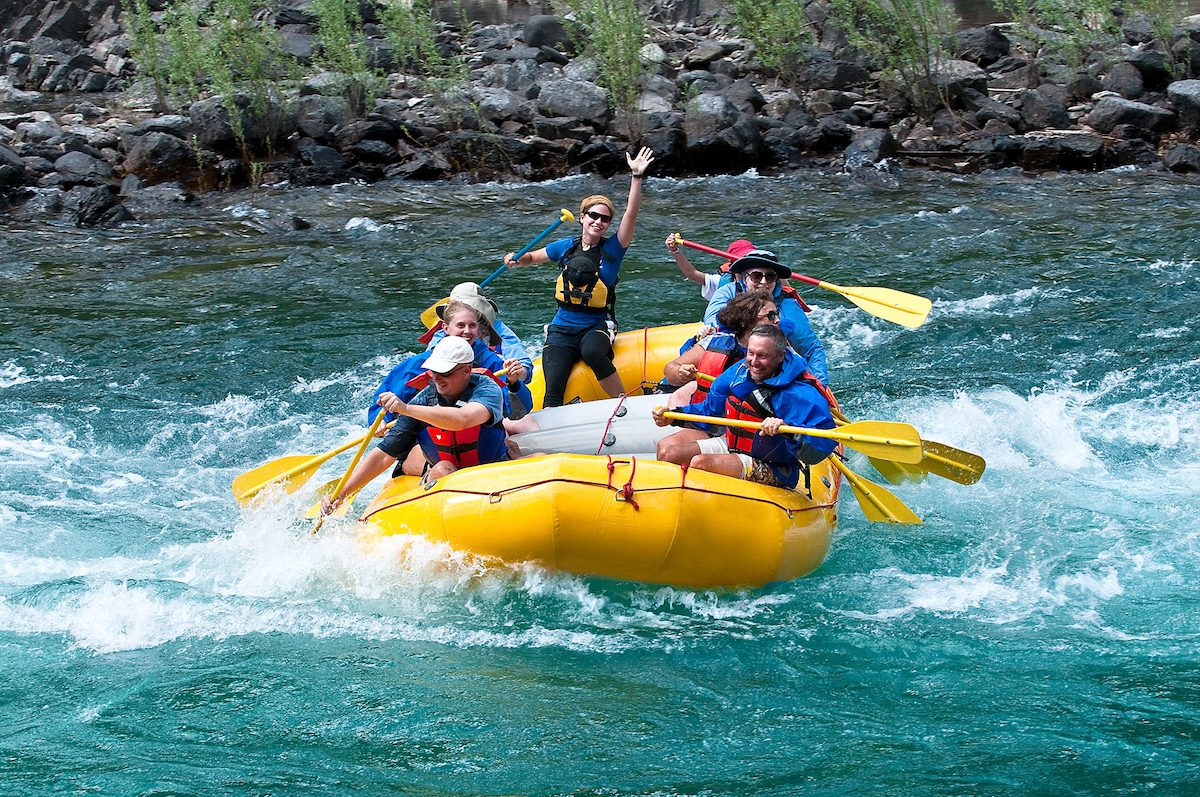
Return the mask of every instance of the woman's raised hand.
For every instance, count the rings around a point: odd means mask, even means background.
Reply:
[[[627,161],[632,173],[636,177],[640,177],[644,175],[649,165],[654,159],[653,151],[647,147],[643,147],[636,157],[632,157],[627,151]]]

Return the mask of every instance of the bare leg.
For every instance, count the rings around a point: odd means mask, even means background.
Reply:
[[[427,461],[422,449],[418,446],[414,446],[403,462],[402,471],[405,475],[416,476],[421,476],[424,471]]]
[[[425,477],[424,481],[428,483],[435,481],[457,470],[457,466],[445,460],[441,460],[430,468]]]
[[[618,372],[614,372],[613,374],[603,379],[599,380],[600,387],[605,390],[608,395],[613,398],[620,396],[625,391]]]
[[[691,468],[725,475],[740,479],[744,477],[744,467],[740,458],[735,454],[699,454],[691,460]]]
[[[532,414],[528,414],[518,420],[504,419],[502,423],[507,434],[518,434],[539,431],[541,427]]]
[[[693,458],[701,454],[697,441],[710,437],[705,432],[695,429],[684,429],[665,437],[658,441],[656,453],[656,458],[660,461],[671,462],[682,466],[691,463]]]

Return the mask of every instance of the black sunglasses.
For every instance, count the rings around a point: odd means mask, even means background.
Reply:
[[[585,215],[597,221],[607,224],[611,222],[612,216],[593,211],[586,211]]]
[[[779,320],[779,315],[778,311],[770,311],[765,314],[766,320],[773,322]]]

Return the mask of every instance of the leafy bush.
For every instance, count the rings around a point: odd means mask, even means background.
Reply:
[[[833,0],[835,14],[848,33],[850,43],[864,52],[881,67],[884,81],[907,98],[918,112],[925,113],[949,104],[939,91],[936,76],[939,64],[950,58],[950,36],[958,27],[959,19],[946,0]]]
[[[806,13],[806,3],[802,0],[779,0],[770,4],[759,0],[733,0],[734,21],[742,33],[754,43],[758,57],[764,67],[775,72],[786,84],[795,85],[800,71],[809,59],[810,49],[814,42],[814,32]]]
[[[316,15],[320,53],[314,59],[319,66],[340,76],[339,85],[354,115],[359,116],[372,105],[383,84],[382,75],[368,64],[365,34],[357,0],[313,0],[309,9]]]
[[[640,8],[637,0],[560,0],[574,16],[574,25],[582,33],[576,39],[587,43],[587,52],[596,58],[600,69],[599,83],[609,91],[613,106],[627,115],[632,133],[636,137],[639,131],[638,119],[639,81],[649,69],[640,56],[646,37],[647,15]]]

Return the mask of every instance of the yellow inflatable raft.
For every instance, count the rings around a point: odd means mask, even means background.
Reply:
[[[841,476],[825,462],[812,469],[811,494],[760,485],[636,456],[597,456],[558,453],[462,469],[423,489],[412,476],[392,480],[364,512],[365,535],[417,534],[475,554],[512,562],[536,561],[549,568],[576,574],[693,588],[754,587],[803,576],[817,568],[826,556],[837,518],[836,506]]]
[[[662,378],[664,366],[679,355],[680,346],[699,331],[701,324],[688,324],[638,329],[617,334],[613,342],[614,362],[627,393],[631,395],[640,394],[643,384],[656,384]],[[591,369],[580,361],[571,372],[564,395],[564,403],[568,404],[578,399],[585,402],[608,398],[597,382]],[[540,357],[534,363],[534,373],[528,385],[536,408],[541,408],[545,390]]]

